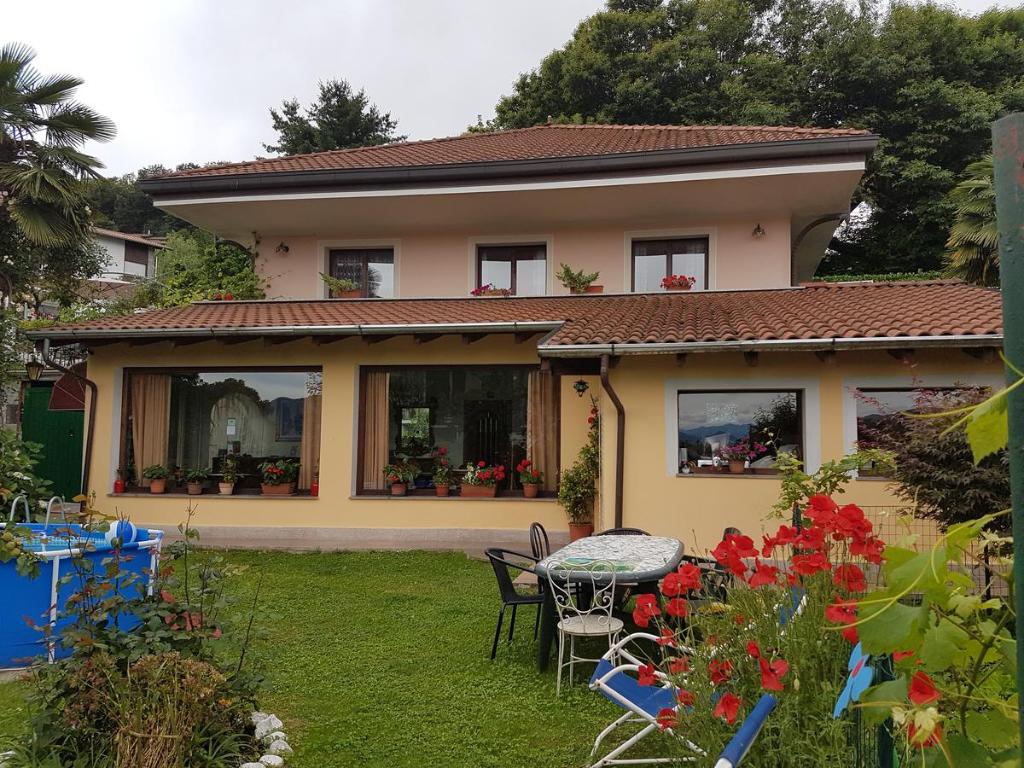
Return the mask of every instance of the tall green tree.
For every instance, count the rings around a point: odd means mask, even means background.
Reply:
[[[905,271],[940,268],[952,210],[947,194],[967,165],[990,151],[989,122],[1001,113],[1024,107],[1024,10],[991,10],[974,18],[935,4],[878,6],[873,0],[852,4],[839,0],[609,0],[607,8],[582,22],[566,45],[544,58],[537,69],[518,78],[511,94],[498,101],[493,128],[526,127],[547,120],[653,124],[772,124],[868,128],[882,137],[855,198],[871,207],[865,226],[846,228],[823,263],[822,273]]]
[[[398,121],[369,101],[364,89],[355,92],[345,79],[332,79],[318,84],[319,92],[317,100],[304,110],[296,99],[284,100],[280,110],[270,109],[273,127],[278,135],[278,143],[263,145],[268,152],[287,155],[382,144],[407,138],[395,133]]]
[[[988,286],[999,285],[999,267],[998,234],[996,218],[993,156],[989,155],[967,167],[964,179],[954,187],[949,197],[955,212],[947,243],[946,272],[949,276]]]
[[[15,43],[0,46],[0,207],[7,211],[6,223],[16,227],[29,241],[44,246],[67,245],[82,237],[89,227],[88,211],[80,184],[81,179],[95,176],[102,163],[81,150],[87,140],[106,141],[115,135],[114,124],[74,98],[83,80],[67,75],[42,75],[32,65],[35,55],[30,48]]]

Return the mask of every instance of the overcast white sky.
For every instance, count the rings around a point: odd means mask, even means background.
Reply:
[[[480,114],[488,120],[500,95],[509,93],[517,75],[536,66],[545,54],[564,44],[579,21],[605,5],[601,0],[130,0],[46,0],[42,3],[18,3],[5,10],[1,40],[28,43],[38,52],[36,64],[43,72],[72,74],[86,79],[79,95],[83,101],[115,121],[119,134],[113,142],[89,148],[107,165],[107,173],[120,174],[149,164],[249,159],[262,152],[262,142],[275,140],[267,108],[295,96],[305,105],[315,95],[317,80],[340,76],[365,89],[373,101],[399,119],[399,131],[415,139],[458,134]],[[960,0],[954,4],[974,13],[994,4],[986,0]]]

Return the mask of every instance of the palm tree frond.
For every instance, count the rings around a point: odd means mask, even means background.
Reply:
[[[948,197],[954,208],[954,218],[947,242],[948,250],[945,261],[945,273],[949,276],[984,285],[998,285],[999,275],[998,236],[995,215],[994,169],[992,155],[967,165],[964,178],[951,190]]]
[[[52,109],[43,123],[46,129],[48,142],[65,146],[79,146],[87,139],[98,141],[108,141],[116,136],[116,129],[112,121],[79,102],[65,102]]]

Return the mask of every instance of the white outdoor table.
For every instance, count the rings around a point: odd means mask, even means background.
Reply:
[[[558,565],[558,573],[571,582],[573,565],[586,566],[597,561],[610,562],[615,566],[615,579],[617,584],[653,584],[677,568],[684,554],[683,542],[672,538],[637,535],[605,535],[587,537],[574,541],[538,563],[535,569],[540,582],[547,581],[549,569]],[[543,672],[547,667],[554,639],[556,612],[550,588],[545,594],[538,644],[537,667]]]

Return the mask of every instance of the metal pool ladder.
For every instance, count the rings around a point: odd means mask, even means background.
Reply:
[[[54,496],[48,501],[43,532],[43,536],[47,536],[49,528],[53,506],[55,502],[59,504],[59,513],[65,525],[67,524],[64,498],[61,496]]]
[[[27,497],[26,495],[22,494],[15,497],[12,502],[10,512],[8,518],[8,523],[13,523],[19,501],[21,502],[24,509],[25,523],[31,523],[31,513]]]

